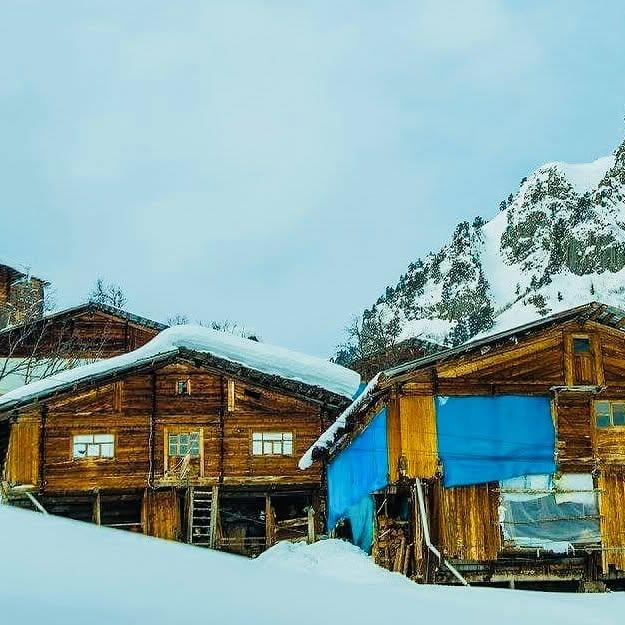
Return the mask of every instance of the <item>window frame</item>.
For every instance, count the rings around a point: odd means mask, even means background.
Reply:
[[[605,430],[617,428],[621,428],[625,429],[625,400],[595,400],[593,403],[593,419],[595,429],[600,430]],[[614,423],[614,405],[623,406],[623,423]],[[600,417],[608,417],[609,421],[608,425],[598,425],[598,419]],[[608,412],[599,413],[599,407],[603,404],[608,404]]]
[[[168,458],[183,458],[188,455],[192,459],[197,458],[201,458],[202,454],[202,442],[203,444],[201,429],[195,430],[188,429],[190,430],[170,431],[167,432],[166,444]],[[182,444],[180,440],[180,436],[188,436],[187,449],[189,450],[185,453],[181,453],[180,449]],[[191,437],[196,434],[197,440],[197,454],[191,453],[192,446]],[[172,454],[171,452],[172,448],[172,437],[176,437],[177,440],[175,444],[177,448],[177,452]]]
[[[185,378],[183,379],[177,379],[174,386],[174,391],[176,396],[181,397],[189,396],[192,394],[191,385],[191,378]],[[179,384],[185,384],[186,392],[179,392]]]
[[[572,354],[590,354],[592,357],[592,346],[591,337],[588,335],[575,335],[575,333],[572,337]],[[579,344],[580,342],[584,342],[587,349],[576,349],[576,344]]]
[[[252,430],[250,436],[250,450],[251,456],[256,458],[269,457],[293,457],[295,454],[295,433],[291,430]],[[284,452],[285,443],[290,443],[290,452]],[[271,452],[265,452],[266,444],[271,446]],[[261,444],[261,452],[254,451],[257,449],[256,444]],[[275,446],[279,444],[281,451],[275,452]],[[271,435],[280,436],[280,439],[274,438],[269,438]]]
[[[70,456],[73,461],[112,461],[116,459],[117,436],[115,432],[79,432],[72,433],[70,441]],[[76,455],[75,449],[77,445],[87,445],[85,455]],[[102,447],[105,445],[112,445],[112,455],[102,455]],[[97,445],[99,449],[98,455],[88,455],[89,444],[93,446]],[[112,440],[102,441],[96,441],[94,437],[103,437],[101,436],[111,437]],[[91,441],[76,441],[75,439],[80,437],[86,438],[90,437]]]

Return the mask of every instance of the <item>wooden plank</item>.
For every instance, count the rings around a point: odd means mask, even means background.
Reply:
[[[399,407],[401,438],[401,455],[405,460],[405,476],[412,478],[430,478],[436,475],[438,467],[436,421],[434,401],[433,396],[424,396],[402,395],[399,400]]]
[[[215,548],[217,541],[217,533],[219,514],[220,503],[219,492],[219,486],[215,484],[212,488],[210,517],[209,534],[209,544],[210,548]]]
[[[625,571],[625,474],[622,468],[616,471],[602,472],[599,477],[599,487],[600,495],[599,499],[601,526],[602,548],[602,560],[603,572],[607,575],[610,565],[621,571]]]
[[[495,561],[501,546],[498,506],[499,500],[497,483],[454,488],[445,488],[438,481],[437,490],[439,506],[438,517],[439,542],[442,554],[448,558],[475,561]]]

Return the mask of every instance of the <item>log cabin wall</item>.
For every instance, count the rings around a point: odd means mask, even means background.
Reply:
[[[145,488],[149,471],[150,405],[150,395],[139,385],[138,389],[131,384],[128,392],[125,381],[114,384],[108,384],[77,395],[48,402],[44,430],[44,445],[43,488],[45,492],[74,491],[85,491],[97,489]],[[73,458],[73,436],[111,434],[114,438],[114,458]],[[120,384],[122,386],[124,399],[120,406],[119,397]],[[130,376],[129,380],[135,381],[146,376]]]
[[[299,485],[316,488],[321,484],[321,469],[317,466],[303,473],[296,465],[299,458],[327,424],[327,418],[318,404],[237,380],[230,380],[226,377],[188,364],[172,364],[152,372],[131,374],[118,381],[76,394],[69,394],[45,402],[45,421],[34,421],[30,409],[22,409],[12,428],[10,449],[29,447],[35,450],[32,458],[39,457],[38,442],[42,440],[40,485],[45,493],[89,491],[100,489],[132,489],[163,486],[258,485]],[[87,435],[113,435],[114,457],[87,458],[74,458],[73,437]],[[181,466],[183,457],[170,455],[169,434],[199,432],[201,442],[198,456],[193,456],[187,466]],[[289,438],[284,448],[289,453],[253,454],[253,434],[287,433]],[[10,452],[8,467],[12,482],[22,483],[33,474],[25,468],[31,464],[25,452]],[[188,386],[189,394],[179,394],[177,385],[182,382]],[[229,411],[228,386],[234,390],[233,403]],[[14,459],[20,457],[19,468]]]

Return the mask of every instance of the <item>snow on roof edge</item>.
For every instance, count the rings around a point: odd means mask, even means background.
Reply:
[[[372,378],[363,391],[337,418],[308,449],[298,462],[298,467],[302,470],[308,469],[314,463],[313,454],[316,449],[322,450],[330,448],[335,442],[336,436],[340,430],[346,426],[348,418],[363,406],[376,389],[380,378],[383,372],[380,372]]]
[[[166,329],[140,348],[131,352],[60,372],[49,377],[18,388],[0,397],[0,410],[14,403],[62,388],[69,384],[77,383],[90,377],[131,367],[183,349],[204,353],[233,362],[268,375],[275,375],[282,378],[320,388],[351,400],[360,383],[360,375],[356,372],[320,358],[303,354],[279,347],[257,342],[200,326],[184,325]]]

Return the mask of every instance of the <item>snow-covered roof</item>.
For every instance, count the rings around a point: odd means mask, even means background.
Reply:
[[[98,302],[85,302],[75,306],[50,313],[35,321],[48,324],[58,319],[67,316],[78,315],[89,312],[98,311],[105,314],[121,318],[134,324],[155,330],[160,332],[169,326],[162,323],[130,312],[126,310]],[[21,327],[30,325],[34,323],[32,320],[21,323],[13,324],[0,330],[0,334],[12,332]]]
[[[332,451],[342,441],[342,436],[349,426],[349,418],[367,405],[382,382],[404,373],[431,365],[514,335],[518,335],[533,331],[549,324],[565,322],[577,318],[590,320],[623,330],[623,323],[625,323],[625,311],[599,302],[591,302],[563,311],[502,331],[493,330],[490,334],[469,341],[456,347],[437,352],[378,373],[369,383],[362,393],[355,399],[321,435],[306,452],[299,461],[299,469],[307,469],[313,464],[315,452]]]
[[[0,397],[0,411],[9,410],[30,400],[55,393],[82,381],[121,372],[186,351],[240,364],[244,367],[261,373],[323,389],[340,396],[351,399],[360,385],[360,375],[356,372],[319,358],[195,325],[183,325],[166,329],[142,347],[131,352],[72,369],[66,370],[14,390]]]
[[[314,459],[313,455],[315,450],[328,449],[333,446],[341,432],[346,427],[348,418],[366,404],[377,387],[379,379],[381,374],[379,372],[367,385],[363,391],[339,416],[334,423],[329,426],[305,453],[300,460],[298,464],[299,468],[304,470],[310,467],[313,463]]]

